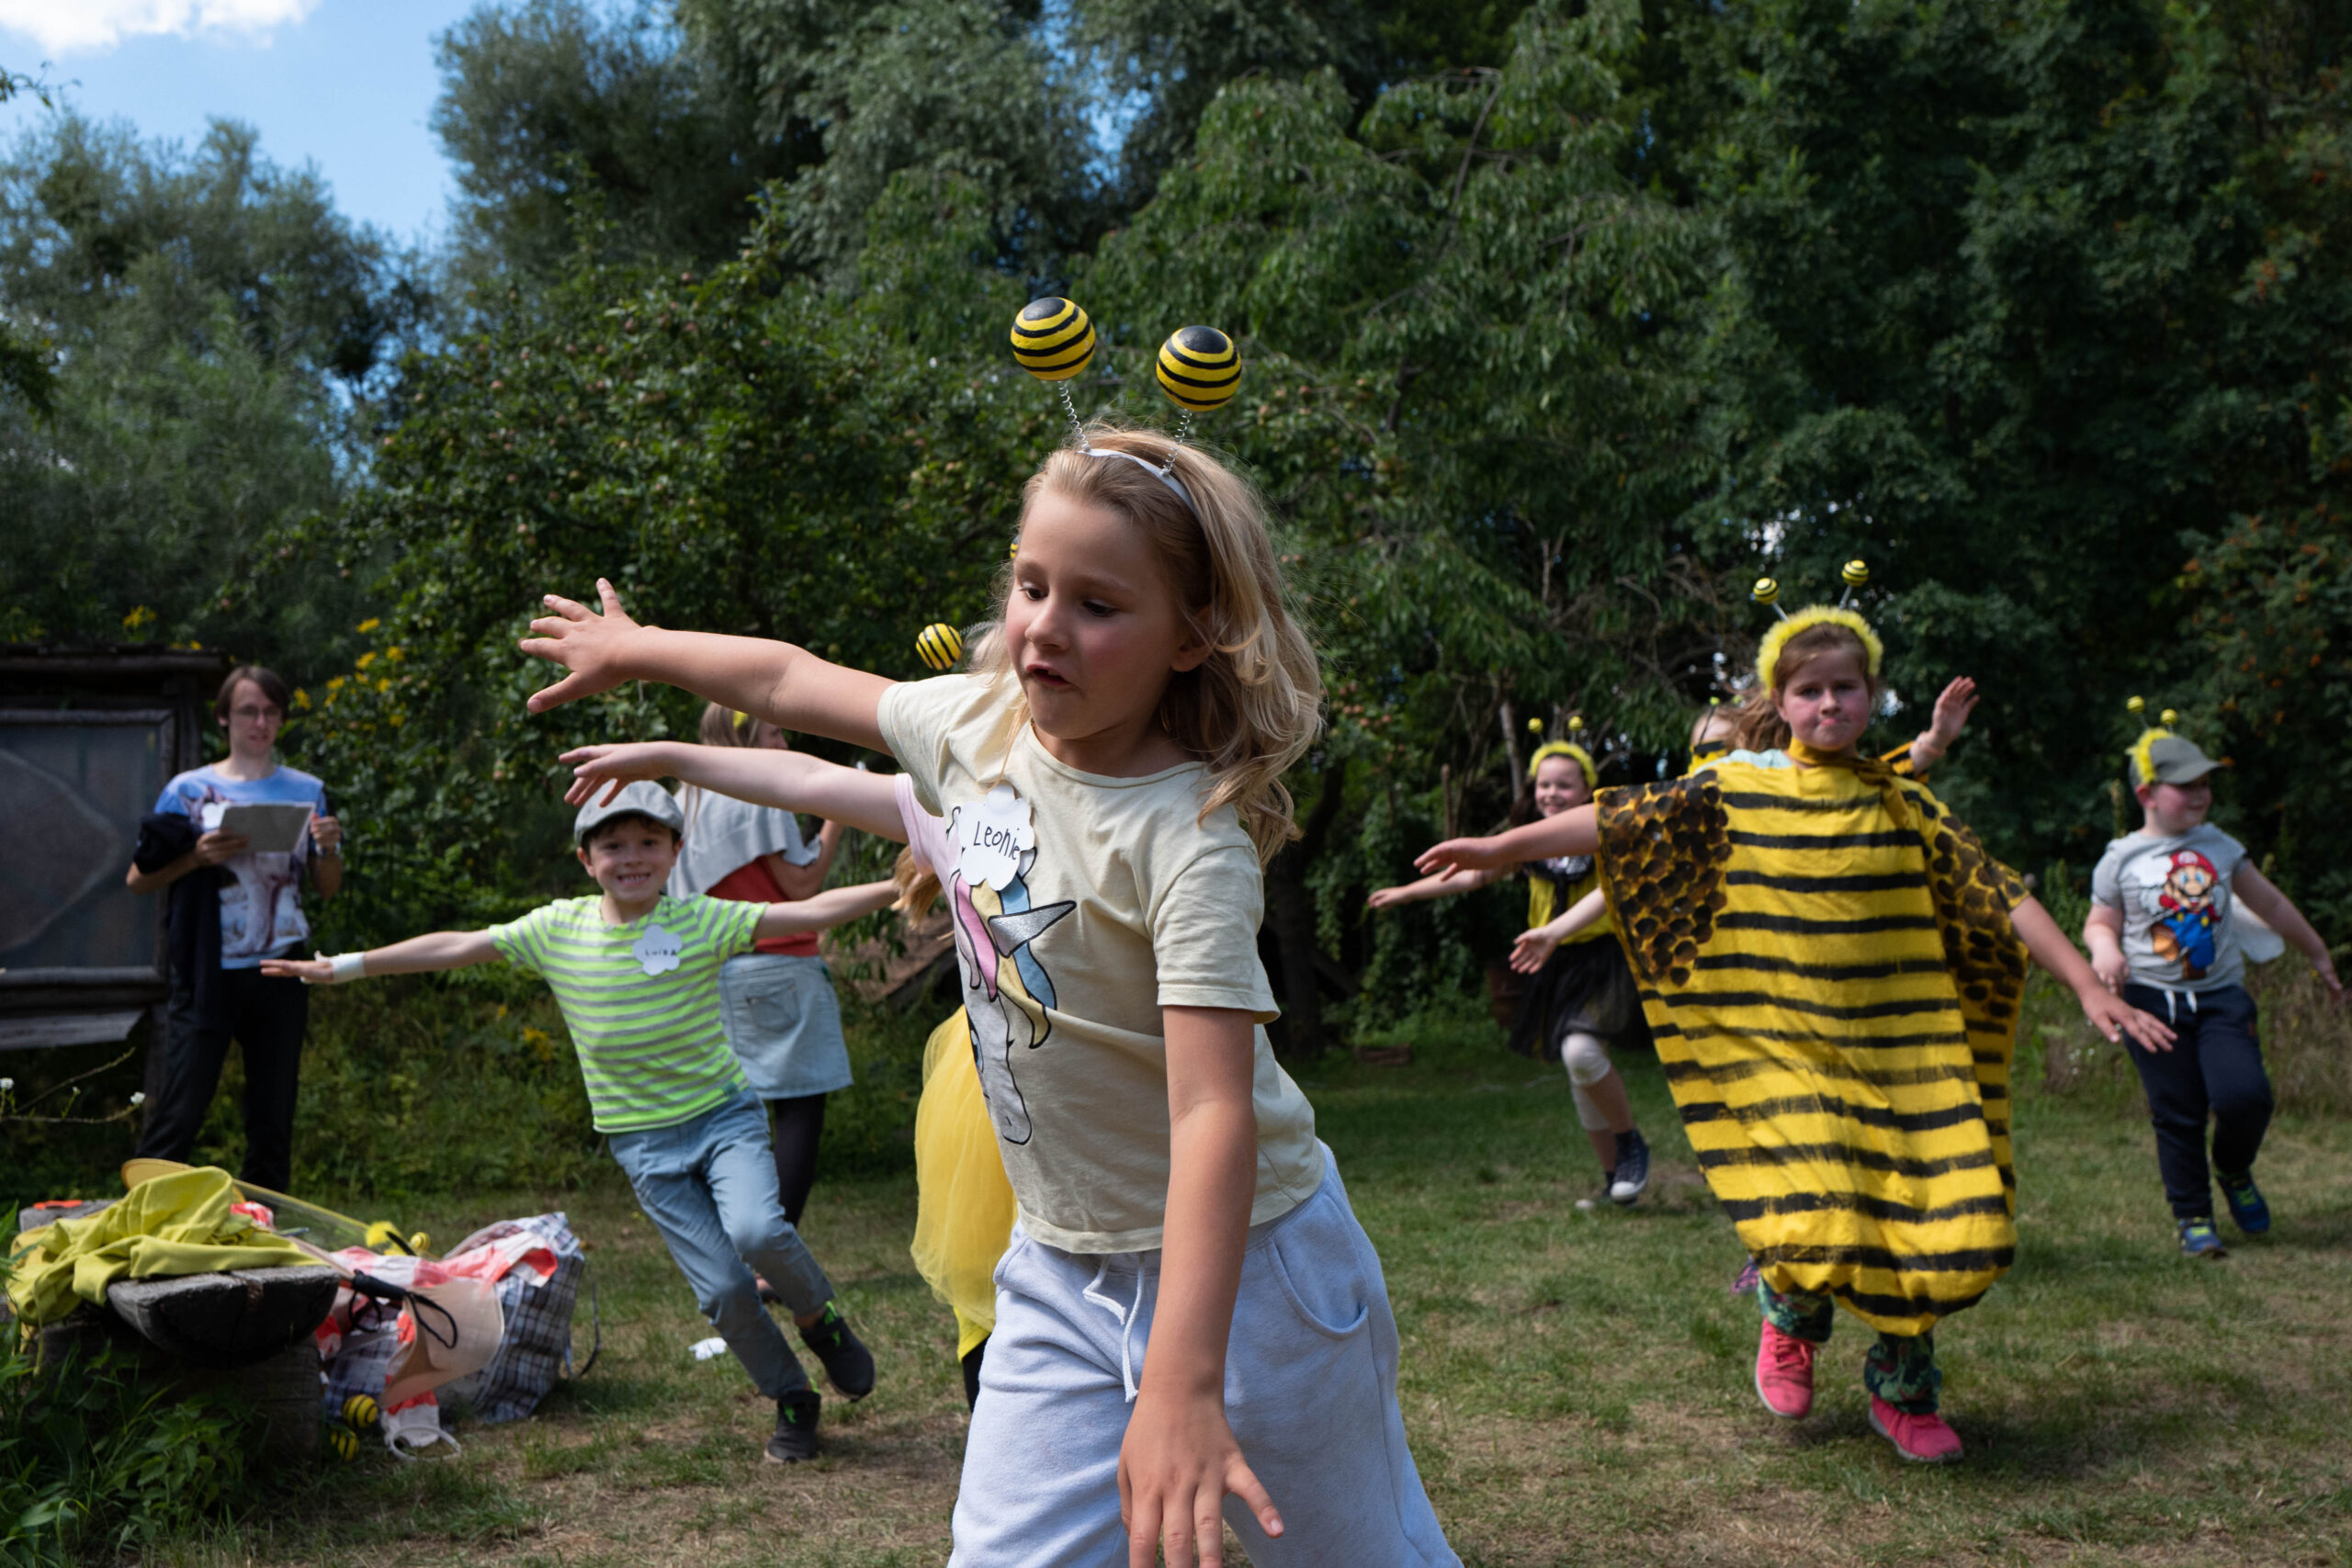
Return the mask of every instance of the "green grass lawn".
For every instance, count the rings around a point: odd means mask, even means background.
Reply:
[[[1750,1386],[1756,1308],[1727,1292],[1742,1251],[1698,1177],[1654,1060],[1623,1064],[1659,1159],[1650,1195],[1634,1210],[1576,1208],[1595,1184],[1561,1075],[1507,1055],[1483,1021],[1394,1031],[1418,1049],[1411,1066],[1331,1066],[1305,1078],[1359,1213],[1381,1252],[1403,1334],[1405,1417],[1440,1517],[1468,1563],[2352,1562],[2352,1330],[2339,1307],[2352,1286],[2352,1123],[2282,1114],[2261,1167],[2279,1224],[2220,1263],[2188,1264],[2175,1253],[2145,1123],[2111,1054],[2064,1096],[2041,1089],[2035,1046],[2019,1064],[2020,1250],[2015,1271],[1939,1336],[1946,1411],[1970,1450],[1957,1467],[1909,1468],[1867,1429],[1859,1366],[1869,1336],[1849,1317],[1823,1358],[1815,1416],[1786,1424],[1763,1412]],[[462,1458],[401,1466],[373,1453],[216,1537],[174,1542],[151,1561],[195,1563],[668,1565],[937,1563],[944,1561],[965,1422],[950,1323],[908,1264],[910,1177],[820,1183],[806,1229],[881,1360],[881,1388],[855,1408],[828,1401],[825,1459],[797,1470],[763,1466],[758,1450],[773,1418],[729,1359],[695,1364],[686,1348],[708,1332],[616,1173],[560,1201],[591,1247],[604,1324],[604,1359],[525,1424],[461,1430]],[[509,1192],[439,1202],[400,1217],[452,1238],[479,1222],[560,1201]],[[2042,994],[2033,1017],[2063,1033],[2075,1030]]]

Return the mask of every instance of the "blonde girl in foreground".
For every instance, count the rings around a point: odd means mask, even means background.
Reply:
[[[786,644],[639,626],[601,581],[604,614],[553,596],[525,649],[570,671],[531,701],[535,712],[636,679],[664,680],[788,728],[891,751],[926,807],[947,818],[957,858],[945,878],[981,1078],[1022,1219],[998,1274],[998,1310],[955,1511],[955,1565],[1152,1563],[1162,1544],[1172,1568],[1216,1561],[1222,1517],[1260,1564],[1453,1564],[1408,1450],[1396,1393],[1397,1338],[1377,1258],[1354,1216],[1305,1097],[1274,1061],[1262,1027],[1277,1011],[1256,951],[1264,859],[1296,831],[1280,776],[1315,735],[1321,692],[1312,648],[1288,615],[1259,498],[1208,456],[1153,433],[1092,426],[1026,484],[1017,556],[1002,575],[1001,620],[973,649],[974,672],[903,684],[835,665]]]
[[[1596,854],[1606,897],[1644,989],[1644,1005],[1695,1155],[1761,1272],[1757,1392],[1770,1413],[1792,1420],[1812,1411],[1814,1360],[1840,1303],[1878,1332],[1863,1368],[1871,1423],[1906,1460],[1937,1462],[1960,1458],[1961,1440],[1940,1416],[1933,1331],[1941,1319],[1973,1303],[2010,1265],[2016,1248],[2007,1076],[2028,953],[2067,984],[2101,1033],[2160,1049],[2170,1032],[2110,995],[2051,917],[1925,788],[1856,750],[1880,692],[1880,641],[1867,623],[1848,610],[1813,606],[1776,626],[1758,653],[1759,683],[1728,755],[1671,783],[1603,791],[1596,803],[1493,838],[1448,840],[1419,857],[1424,872],[1486,868],[1552,854]]]

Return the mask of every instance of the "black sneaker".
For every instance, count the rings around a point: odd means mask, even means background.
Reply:
[[[812,1389],[803,1389],[778,1400],[776,1426],[763,1452],[766,1463],[789,1464],[815,1458],[818,1452],[817,1430],[821,1403],[820,1395]]]
[[[1608,1195],[1612,1202],[1625,1207],[1635,1202],[1648,1181],[1650,1159],[1648,1146],[1637,1129],[1616,1134],[1616,1163],[1611,1179]]]
[[[834,1301],[826,1302],[816,1323],[799,1330],[804,1344],[818,1356],[833,1388],[843,1396],[854,1402],[871,1393],[876,1382],[875,1363],[870,1352],[842,1318]]]

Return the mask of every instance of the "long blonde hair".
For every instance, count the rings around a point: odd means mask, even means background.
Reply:
[[[898,889],[898,897],[893,905],[909,919],[920,919],[929,913],[931,908],[943,895],[944,890],[936,874],[917,859],[910,847],[899,850],[893,864],[892,879]]]
[[[1837,649],[1855,652],[1866,672],[1870,668],[1869,649],[1858,634],[1840,623],[1826,621],[1807,626],[1788,637],[1781,645],[1772,671],[1758,671],[1759,679],[1751,685],[1740,708],[1734,734],[1734,745],[1745,750],[1785,750],[1792,738],[1791,728],[1774,705],[1773,692],[1785,689],[1805,664]],[[1876,675],[1865,675],[1874,701],[1882,686]]]
[[[1087,426],[1086,443],[1097,451],[1122,451],[1170,469],[1193,500],[1190,508],[1161,479],[1134,463],[1089,456],[1072,446],[1055,450],[1023,488],[1024,509],[1043,492],[1116,513],[1142,529],[1190,624],[1213,650],[1199,668],[1173,674],[1159,705],[1158,721],[1182,749],[1206,765],[1212,782],[1200,818],[1232,805],[1263,862],[1299,832],[1282,775],[1319,733],[1322,690],[1317,657],[1302,627],[1290,616],[1261,500],[1246,480],[1196,447],[1182,446],[1159,432],[1096,423]],[[1000,575],[991,622],[973,642],[968,668],[996,682],[1016,675],[1001,626],[1014,575],[1010,565]],[[1012,702],[1018,720],[1029,716],[1016,682]]]

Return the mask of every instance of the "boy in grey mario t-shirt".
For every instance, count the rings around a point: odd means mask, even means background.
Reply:
[[[2091,911],[2083,932],[2095,969],[2108,987],[2144,1011],[2164,1015],[2177,1036],[2170,1049],[2131,1048],[2150,1103],[2161,1171],[2185,1256],[2213,1258],[2225,1255],[2211,1218],[2211,1176],[2218,1176],[2233,1221],[2247,1235],[2268,1229],[2269,1211],[2250,1173],[2274,1105],[2256,1032],[2256,1008],[2242,984],[2245,964],[2233,917],[2238,901],[2307,954],[2337,1003],[2343,995],[2325,945],[2294,905],[2247,860],[2244,845],[2205,821],[2211,801],[2210,773],[2219,765],[2185,738],[2159,730],[2145,733],[2128,756],[2131,779],[2145,816],[2142,829],[2111,842],[2093,874]],[[2209,1113],[2214,1123],[2210,1176],[2204,1134]]]

